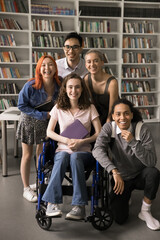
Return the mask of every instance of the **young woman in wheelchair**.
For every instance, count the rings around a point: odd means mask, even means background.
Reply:
[[[90,103],[88,95],[88,91],[83,80],[76,73],[70,73],[63,81],[57,101],[56,105],[53,108],[50,113],[50,117],[51,116],[47,130],[47,136],[54,140],[58,142],[58,146],[54,158],[54,164],[48,186],[42,198],[42,200],[48,203],[46,213],[47,216],[61,216],[62,214],[58,204],[62,204],[62,183],[66,170],[70,165],[73,185],[72,210],[66,215],[66,219],[72,219],[77,220],[84,219],[85,215],[85,207],[88,203],[87,191],[85,177],[85,168],[94,166],[95,160],[92,155],[91,150],[91,143],[95,141],[101,129],[101,125],[98,113],[94,105]],[[89,133],[85,138],[79,139],[74,139],[69,137],[65,137],[61,135],[68,125],[72,124],[77,118],[80,121],[88,131],[90,134],[91,128],[91,123],[96,131],[91,137]],[[60,129],[60,134],[55,133],[55,128],[58,121]]]

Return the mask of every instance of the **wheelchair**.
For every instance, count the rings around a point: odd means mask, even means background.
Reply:
[[[113,217],[112,213],[110,209],[109,196],[109,174],[101,167],[96,160],[95,168],[91,171],[86,171],[85,173],[87,181],[92,171],[92,182],[91,186],[87,186],[88,200],[91,200],[91,207],[90,214],[85,220],[86,222],[90,222],[94,228],[100,231],[103,231],[107,229],[111,226],[113,221]],[[46,212],[47,204],[41,199],[47,187],[53,166],[54,162],[54,155],[56,147],[56,143],[50,139],[48,139],[43,142],[43,150],[39,157],[38,161],[37,178],[37,189],[38,203],[36,207],[36,219],[39,226],[44,230],[48,230],[51,226],[53,218],[58,218],[56,217],[52,217],[46,216]],[[62,185],[63,196],[67,195],[72,197],[73,189],[72,184],[72,180],[70,176],[65,175],[65,179],[71,184],[67,185]]]

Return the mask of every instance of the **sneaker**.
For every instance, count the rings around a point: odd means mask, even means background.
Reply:
[[[46,215],[49,216],[62,216],[62,213],[60,209],[59,208],[58,204],[48,204],[47,206]]]
[[[81,206],[74,206],[70,212],[66,215],[66,219],[79,220],[86,218],[85,217],[85,206],[83,205]]]
[[[37,202],[38,198],[37,200],[37,196],[35,192],[29,187],[25,189],[23,193],[23,197],[27,200],[31,202]]]
[[[31,183],[30,188],[34,191],[36,191],[36,183],[32,184]]]

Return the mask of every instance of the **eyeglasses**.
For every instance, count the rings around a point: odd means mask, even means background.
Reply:
[[[65,51],[69,51],[71,49],[75,51],[78,51],[80,47],[79,45],[74,45],[72,46],[68,45],[64,45],[64,49]]]

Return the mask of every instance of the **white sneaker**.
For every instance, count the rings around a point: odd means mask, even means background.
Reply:
[[[49,216],[62,216],[62,213],[60,209],[59,208],[58,204],[48,204],[47,206],[46,215]]]
[[[30,188],[34,191],[36,191],[36,183],[32,184],[31,183]]]
[[[143,213],[143,211],[141,211],[138,215],[138,216],[141,220],[146,222],[147,227],[150,228],[150,229],[155,231],[156,230],[160,230],[160,222],[152,216],[150,211]]]
[[[38,198],[37,200],[37,196],[35,192],[29,187],[25,189],[23,193],[23,197],[27,200],[31,202],[37,202]]]
[[[68,214],[67,212],[66,219],[78,220],[81,220],[85,218],[85,206],[83,205],[81,206],[74,206],[70,212]]]

